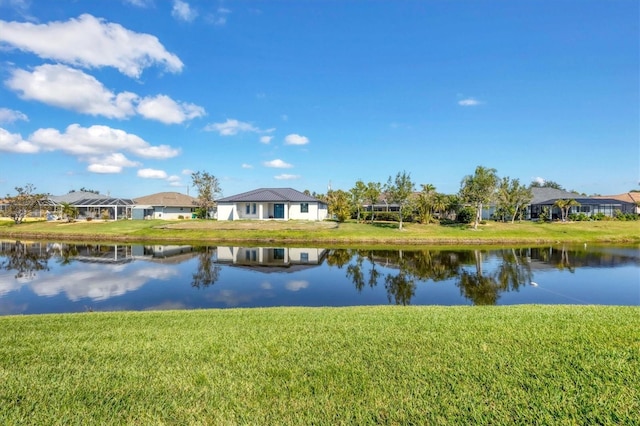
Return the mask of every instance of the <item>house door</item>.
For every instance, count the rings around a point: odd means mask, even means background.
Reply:
[[[274,218],[279,219],[284,219],[284,204],[274,204]]]

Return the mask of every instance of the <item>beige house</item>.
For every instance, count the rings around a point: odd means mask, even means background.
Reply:
[[[189,219],[195,218],[195,210],[197,207],[197,199],[188,195],[176,192],[162,192],[133,199],[135,204],[132,210],[132,219],[162,219],[166,220]]]

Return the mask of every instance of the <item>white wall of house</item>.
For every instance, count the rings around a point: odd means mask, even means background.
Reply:
[[[180,219],[180,215],[184,219],[192,219],[192,209],[189,207],[166,207],[154,206],[152,217],[153,219],[176,220]]]
[[[303,203],[295,202],[273,203],[251,203],[218,204],[218,211],[217,216],[218,220],[263,220],[276,219],[276,205],[279,204],[284,204],[283,217],[277,219],[282,220],[304,220],[321,221],[327,219],[327,209],[325,205],[320,206],[318,203]]]
[[[280,248],[258,247],[229,247],[221,246],[217,248],[217,259],[221,262],[227,262],[233,264],[245,264],[284,266],[294,264],[319,264],[327,249],[311,248]]]

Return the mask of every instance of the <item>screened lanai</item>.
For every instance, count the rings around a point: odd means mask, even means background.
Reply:
[[[78,218],[107,219],[113,220],[126,219],[131,218],[131,213],[134,203],[132,199],[116,198],[86,198],[70,203],[78,209]]]

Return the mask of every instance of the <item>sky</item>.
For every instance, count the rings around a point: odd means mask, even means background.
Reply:
[[[580,193],[612,195],[640,188],[640,3],[636,0],[387,0],[357,1],[335,0],[243,1],[199,0],[0,0],[0,196],[15,194],[15,187],[32,183],[38,192],[59,195],[83,188],[117,197],[132,198],[169,190],[196,195],[190,179],[194,171],[208,172],[218,178],[224,197],[262,187],[287,187],[323,194],[330,188],[348,190],[358,181],[383,183],[400,172],[408,172],[416,186],[431,184],[442,193],[458,193],[461,180],[479,165],[496,169],[499,177],[517,178],[522,183],[551,180]]]

